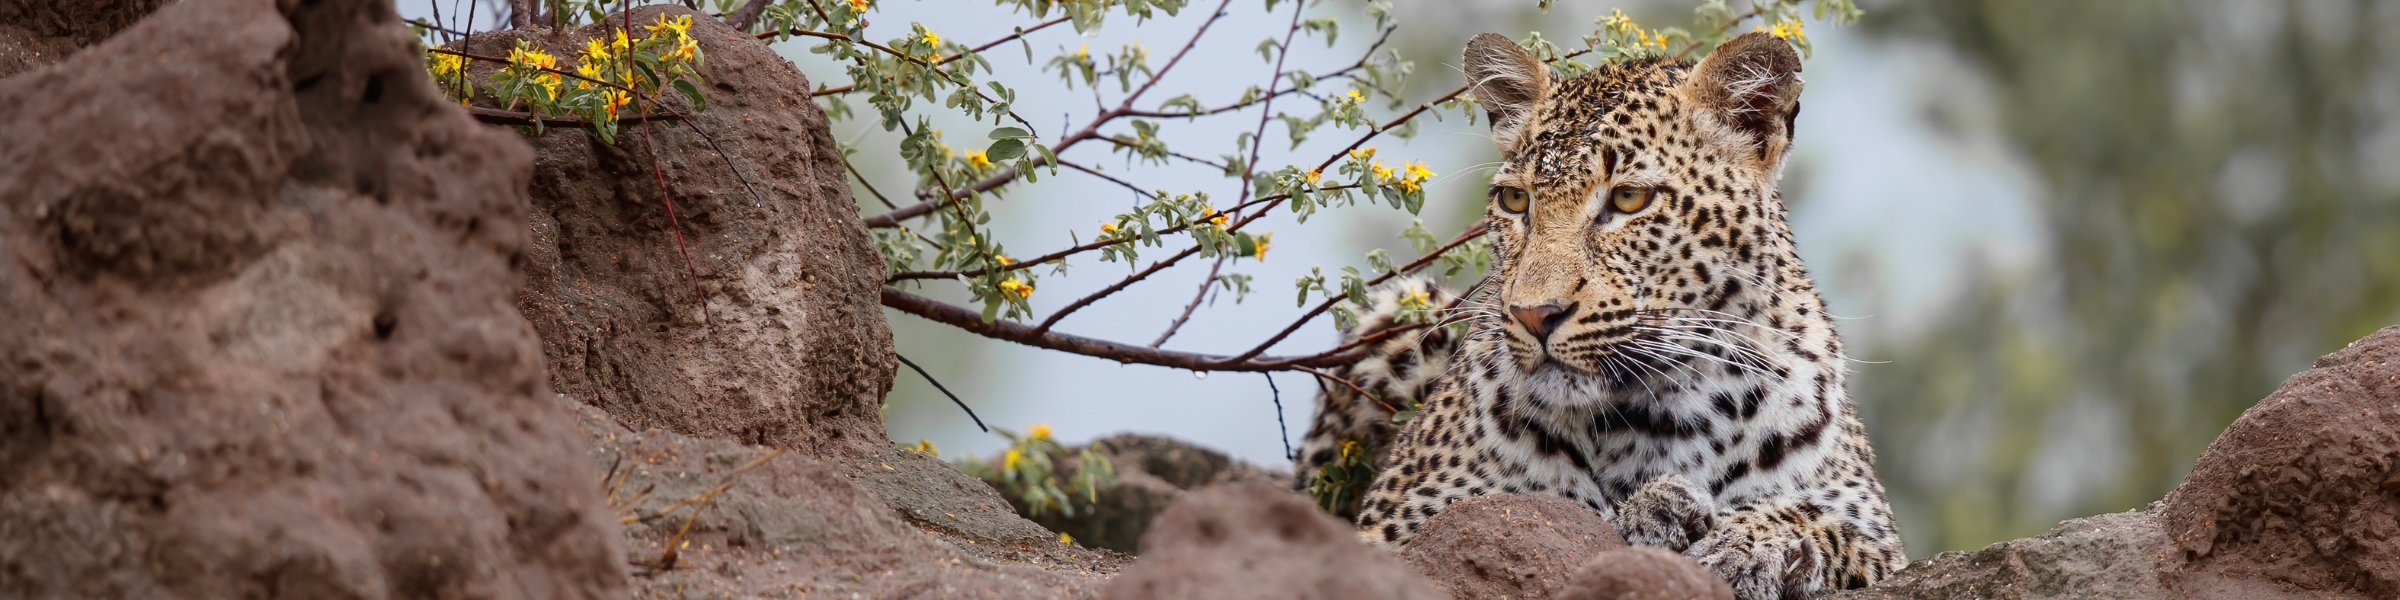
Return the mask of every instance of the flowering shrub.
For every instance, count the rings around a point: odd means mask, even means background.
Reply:
[[[1023,436],[1004,428],[994,430],[1012,441],[996,467],[970,456],[953,464],[964,473],[981,479],[1017,502],[1028,516],[1038,517],[1055,511],[1066,517],[1075,517],[1077,496],[1086,507],[1097,501],[1097,490],[1114,485],[1114,467],[1105,456],[1087,447],[1075,452],[1074,473],[1062,481],[1058,475],[1058,462],[1070,453],[1052,438],[1049,426],[1035,423]]]

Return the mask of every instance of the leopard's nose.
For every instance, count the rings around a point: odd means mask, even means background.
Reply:
[[[1536,340],[1546,340],[1547,336],[1566,320],[1571,311],[1572,306],[1564,306],[1554,302],[1533,306],[1511,306],[1508,311]]]

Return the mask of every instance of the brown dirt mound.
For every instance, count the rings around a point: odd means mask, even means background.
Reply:
[[[611,146],[582,129],[554,129],[531,139],[536,152],[526,281],[519,305],[540,335],[553,387],[602,408],[627,425],[795,449],[821,457],[873,457],[891,449],[878,411],[897,364],[878,296],[885,268],[860,221],[825,117],[809,99],[809,83],[789,62],[713,18],[677,6],[634,9],[633,23],[649,23],[659,14],[695,16],[691,32],[704,51],[707,108],[682,127],[652,127],[651,135],[697,276],[698,294],[677,244],[639,126],[628,126]],[[479,54],[502,55],[522,38],[569,57],[600,28],[590,26],[566,31],[524,30],[476,36],[468,48]],[[471,75],[479,80],[494,67],[479,62]]]
[[[413,42],[384,1],[187,0],[57,64],[0,81],[0,193],[0,335],[0,597],[613,598],[626,596],[622,551],[569,416],[548,401],[538,344],[511,304],[516,291],[529,153],[506,133],[481,127],[434,93]]]
[[[1491,495],[1457,501],[1426,522],[1420,532],[1404,547],[1400,557],[1459,598],[1548,598],[1582,567],[1600,553],[1626,547],[1626,542],[1602,516],[1572,501],[1551,495]]]
[[[1107,584],[1099,596],[1111,600],[1152,599],[1201,599],[1306,598],[1329,600],[1354,599],[1439,599],[1447,596],[1394,557],[1359,541],[1351,528],[1314,507],[1309,501],[1282,487],[1254,481],[1219,485],[1186,494],[1152,524],[1142,543],[1144,555]]]
[[[2400,597],[2400,327],[2389,327],[2315,362],[2314,368],[2291,377],[2273,394],[2248,411],[2205,451],[2184,484],[2168,496],[2159,519],[2188,564],[2176,583],[2202,594],[2222,580],[2262,580],[2290,590],[2313,592],[2351,591],[2382,598]]]
[[[1601,553],[1573,575],[1554,597],[1558,600],[1730,600],[1734,597],[1730,585],[1688,558],[1656,547],[1625,547]]]
[[[42,0],[0,0],[0,22],[34,36],[59,38],[75,47],[89,46],[122,31],[167,4],[167,0],[99,0],[77,1]]]
[[[744,473],[738,469],[771,452],[766,448],[652,430],[637,432],[620,426],[603,411],[562,398],[557,402],[579,412],[596,463],[619,473],[608,491],[615,512],[630,521],[624,532],[633,561],[656,566],[692,512],[678,505],[723,484],[728,487],[707,502],[677,549],[672,570],[636,569],[636,598],[746,597],[911,598],[1088,598],[1100,579],[1120,567],[1122,558],[1065,544],[1045,535],[1018,545],[956,536],[896,512],[835,465],[795,453],[773,457]]]

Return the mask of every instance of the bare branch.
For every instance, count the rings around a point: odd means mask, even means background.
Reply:
[[[1199,285],[1194,297],[1186,306],[1178,317],[1172,321],[1170,325],[1149,347],[1158,349],[1179,330],[1202,303],[1217,280],[1222,267],[1230,256],[1220,254],[1207,275]]]

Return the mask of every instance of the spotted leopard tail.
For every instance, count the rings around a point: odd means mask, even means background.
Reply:
[[[1449,327],[1415,327],[1367,344],[1367,353],[1354,363],[1327,372],[1350,383],[1318,378],[1320,393],[1312,422],[1295,461],[1295,489],[1315,496],[1323,509],[1345,518],[1352,517],[1397,428],[1392,416],[1422,400],[1425,386],[1448,368],[1456,343],[1454,332]],[[1357,323],[1343,331],[1342,342],[1346,344],[1399,327],[1436,321],[1455,295],[1427,278],[1407,276],[1370,289],[1367,306],[1344,305],[1358,315]],[[1362,397],[1350,384],[1368,392],[1372,397]]]

